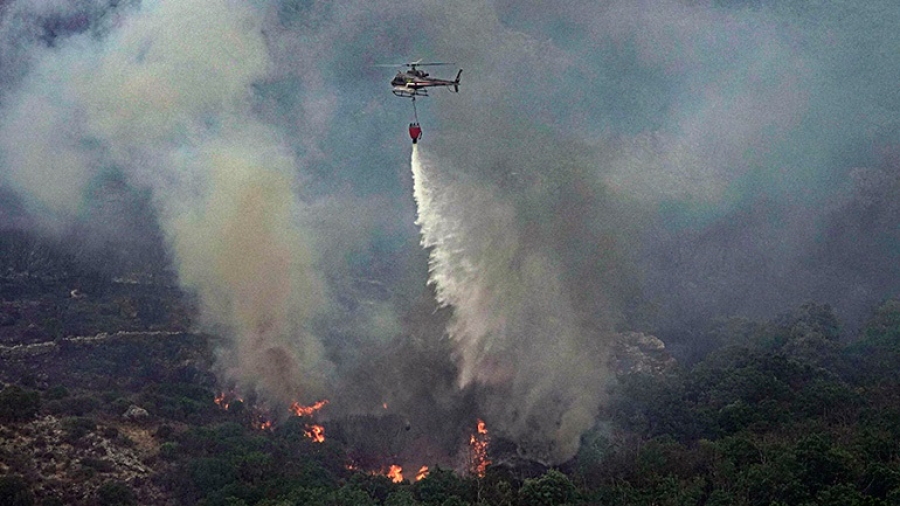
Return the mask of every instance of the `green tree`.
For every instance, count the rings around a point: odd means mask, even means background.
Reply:
[[[354,485],[348,484],[337,490],[334,497],[334,506],[378,506],[380,502],[371,497],[366,491],[361,489]]]
[[[799,477],[814,494],[827,487],[852,481],[855,477],[852,469],[853,457],[849,452],[834,446],[825,436],[814,434],[805,437],[797,442],[794,452],[796,456],[796,461],[803,467]]]
[[[404,488],[393,492],[388,496],[384,502],[384,506],[418,506],[420,503],[415,498],[410,490]]]
[[[467,500],[473,499],[472,497],[470,484],[451,470],[445,470],[438,467],[430,471],[426,477],[414,484],[413,489],[417,499],[423,503],[431,505],[440,505],[450,497],[455,496]]]
[[[203,495],[209,494],[222,488],[236,479],[236,469],[225,458],[207,458],[194,459],[188,466],[188,470],[191,482]]]
[[[382,475],[374,475],[366,473],[354,473],[351,477],[349,483],[362,490],[366,491],[369,496],[375,499],[380,503],[384,503],[387,498],[393,491],[397,489],[397,485],[392,482],[390,478]]]
[[[891,299],[879,306],[865,324],[859,340],[846,348],[845,353],[849,363],[847,367],[846,376],[855,383],[872,385],[876,384],[895,383],[900,381],[900,325],[900,300]]]
[[[519,491],[519,506],[558,506],[573,502],[577,495],[576,488],[566,475],[556,470],[549,470],[542,477],[526,479]]]
[[[405,488],[402,488],[390,493],[384,501],[384,506],[417,506],[420,504],[409,489]]]
[[[469,506],[467,502],[457,496],[451,496],[444,501],[440,506]]]
[[[736,476],[736,487],[742,490],[752,505],[768,505],[779,501],[788,504],[802,504],[810,499],[809,490],[801,478],[803,470],[799,464],[790,448],[784,445],[776,445],[764,451],[764,458],[760,463],[751,465]]]
[[[775,324],[789,330],[790,339],[807,338],[813,334],[826,340],[835,341],[840,337],[840,323],[832,307],[828,304],[820,304],[813,302],[803,303],[797,310],[775,319]]]
[[[866,323],[862,333],[864,340],[871,344],[894,346],[900,345],[900,299],[889,299],[878,307]]]

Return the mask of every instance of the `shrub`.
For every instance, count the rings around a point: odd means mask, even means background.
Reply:
[[[96,429],[97,425],[94,419],[84,417],[69,417],[62,420],[61,424],[65,432],[64,439],[68,443],[73,444],[80,439],[92,431]]]
[[[0,421],[5,422],[20,422],[32,419],[36,414],[40,406],[40,396],[37,392],[23,389],[14,385],[9,385],[0,392]]]
[[[114,471],[115,467],[113,463],[110,460],[89,457],[85,457],[80,460],[81,465],[85,467],[90,468],[102,473],[108,473]]]
[[[64,398],[69,396],[69,392],[67,388],[61,385],[57,385],[48,389],[44,392],[43,396],[45,400],[56,400]]]
[[[26,481],[20,476],[10,475],[8,476],[0,476],[0,504],[11,506],[30,506],[34,504],[34,498]]]
[[[124,483],[119,481],[112,480],[104,483],[99,487],[96,493],[98,506],[128,506],[136,504],[136,499],[134,493],[130,487]]]
[[[86,395],[66,397],[47,402],[45,406],[46,410],[50,413],[58,416],[62,415],[82,417],[97,410],[101,406],[101,402],[95,397]]]
[[[159,446],[159,456],[166,460],[173,460],[177,458],[179,447],[178,443],[172,442],[166,442]]]

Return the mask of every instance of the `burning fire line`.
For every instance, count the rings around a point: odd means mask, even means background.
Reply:
[[[300,417],[310,417],[320,410],[330,402],[326,398],[306,407],[298,402],[292,403],[289,409],[293,415]],[[253,407],[253,420],[250,422],[253,428],[260,430],[271,430],[275,424],[262,409]],[[222,392],[214,397],[214,402],[222,409],[227,411],[232,404],[236,401],[243,402],[243,399],[232,391],[228,392]],[[318,444],[325,442],[325,431],[324,426],[316,424],[306,424],[304,430],[305,435]]]
[[[310,417],[330,402],[326,398],[308,406],[304,406],[296,402],[292,403],[289,410],[295,415],[299,417]],[[304,430],[306,436],[316,443],[324,443],[325,439],[325,430],[324,426],[316,424],[306,424]]]
[[[391,465],[387,472],[380,473],[388,477],[395,483],[401,483],[404,479],[402,472],[402,467],[398,465]],[[425,478],[429,474],[429,470],[428,466],[422,466],[416,473],[414,478],[416,482]]]
[[[478,419],[477,438],[473,433],[470,443],[472,450],[474,472],[482,476],[486,467],[491,462],[486,458],[487,432],[484,422]],[[289,408],[292,414],[299,417],[310,417],[320,410],[330,402],[326,398],[311,405],[306,406],[294,401]],[[304,434],[314,442],[322,444],[325,440],[325,426],[310,423],[304,426]],[[243,402],[243,399],[232,392],[222,392],[214,397],[215,404],[227,411],[232,403],[236,401]],[[274,424],[262,411],[255,409],[255,416],[251,423],[254,428],[260,430],[271,430]],[[401,466],[394,464],[386,470],[374,471],[369,474],[380,474],[388,477],[395,483],[399,483],[404,480]],[[429,475],[429,466],[421,466],[414,476],[415,481],[420,481]],[[349,464],[347,470],[359,470],[355,465]],[[387,403],[383,403],[382,408],[388,409]]]
[[[346,470],[364,472],[370,475],[380,475],[390,478],[395,483],[401,483],[404,479],[402,466],[394,464],[390,465],[389,467],[374,471],[363,471],[354,463],[350,463],[345,466]],[[429,473],[429,466],[421,466],[415,475],[414,480],[419,481],[425,478]]]
[[[306,416],[310,416],[321,409],[330,402],[326,398],[311,405],[307,406],[300,405],[297,401],[291,404],[290,409],[296,416],[301,417]]]
[[[255,406],[251,408],[251,414],[252,418],[250,423],[253,428],[259,430],[272,430],[274,426],[274,422],[270,418],[265,409]],[[219,393],[214,398],[214,403],[227,412],[233,406],[234,402],[243,402],[243,399],[233,391]]]

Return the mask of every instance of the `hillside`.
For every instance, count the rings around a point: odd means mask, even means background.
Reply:
[[[518,453],[514,443],[491,435],[488,426],[473,427],[468,464],[458,469],[402,470],[390,460],[409,423],[394,416],[347,416],[318,421],[314,412],[322,406],[296,407],[297,416],[283,417],[221,388],[212,372],[215,337],[191,332],[192,302],[170,284],[152,276],[121,277],[78,268],[79,263],[48,251],[40,270],[22,271],[7,260],[0,283],[0,379],[6,387],[0,392],[0,504],[143,505],[487,505],[767,505],[771,504],[868,505],[898,504],[900,495],[900,301],[886,300],[869,318],[858,336],[841,337],[841,325],[828,306],[809,303],[767,322],[727,317],[694,330],[703,347],[693,362],[677,363],[656,336],[635,332],[621,333],[615,351],[616,384],[594,430],[584,435],[577,458],[553,470]]]

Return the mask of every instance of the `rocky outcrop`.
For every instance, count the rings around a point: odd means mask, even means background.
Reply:
[[[134,421],[145,420],[150,416],[147,410],[135,405],[131,405],[128,409],[123,415],[123,419]]]
[[[58,418],[48,415],[27,423],[0,425],[0,474],[21,475],[30,485],[38,504],[49,499],[59,501],[63,504],[80,505],[94,504],[97,491],[100,487],[111,482],[123,483],[133,491],[138,504],[170,505],[175,503],[150,479],[158,472],[149,463],[158,462],[155,456],[157,448],[155,443],[149,445],[134,441],[130,434],[136,431],[145,432],[149,430],[132,427],[126,424],[118,426],[85,418]]]
[[[673,368],[676,364],[675,359],[667,352],[664,342],[654,336],[638,332],[625,332],[617,334],[613,347],[613,362],[617,377],[638,373],[656,375],[664,374]]]

